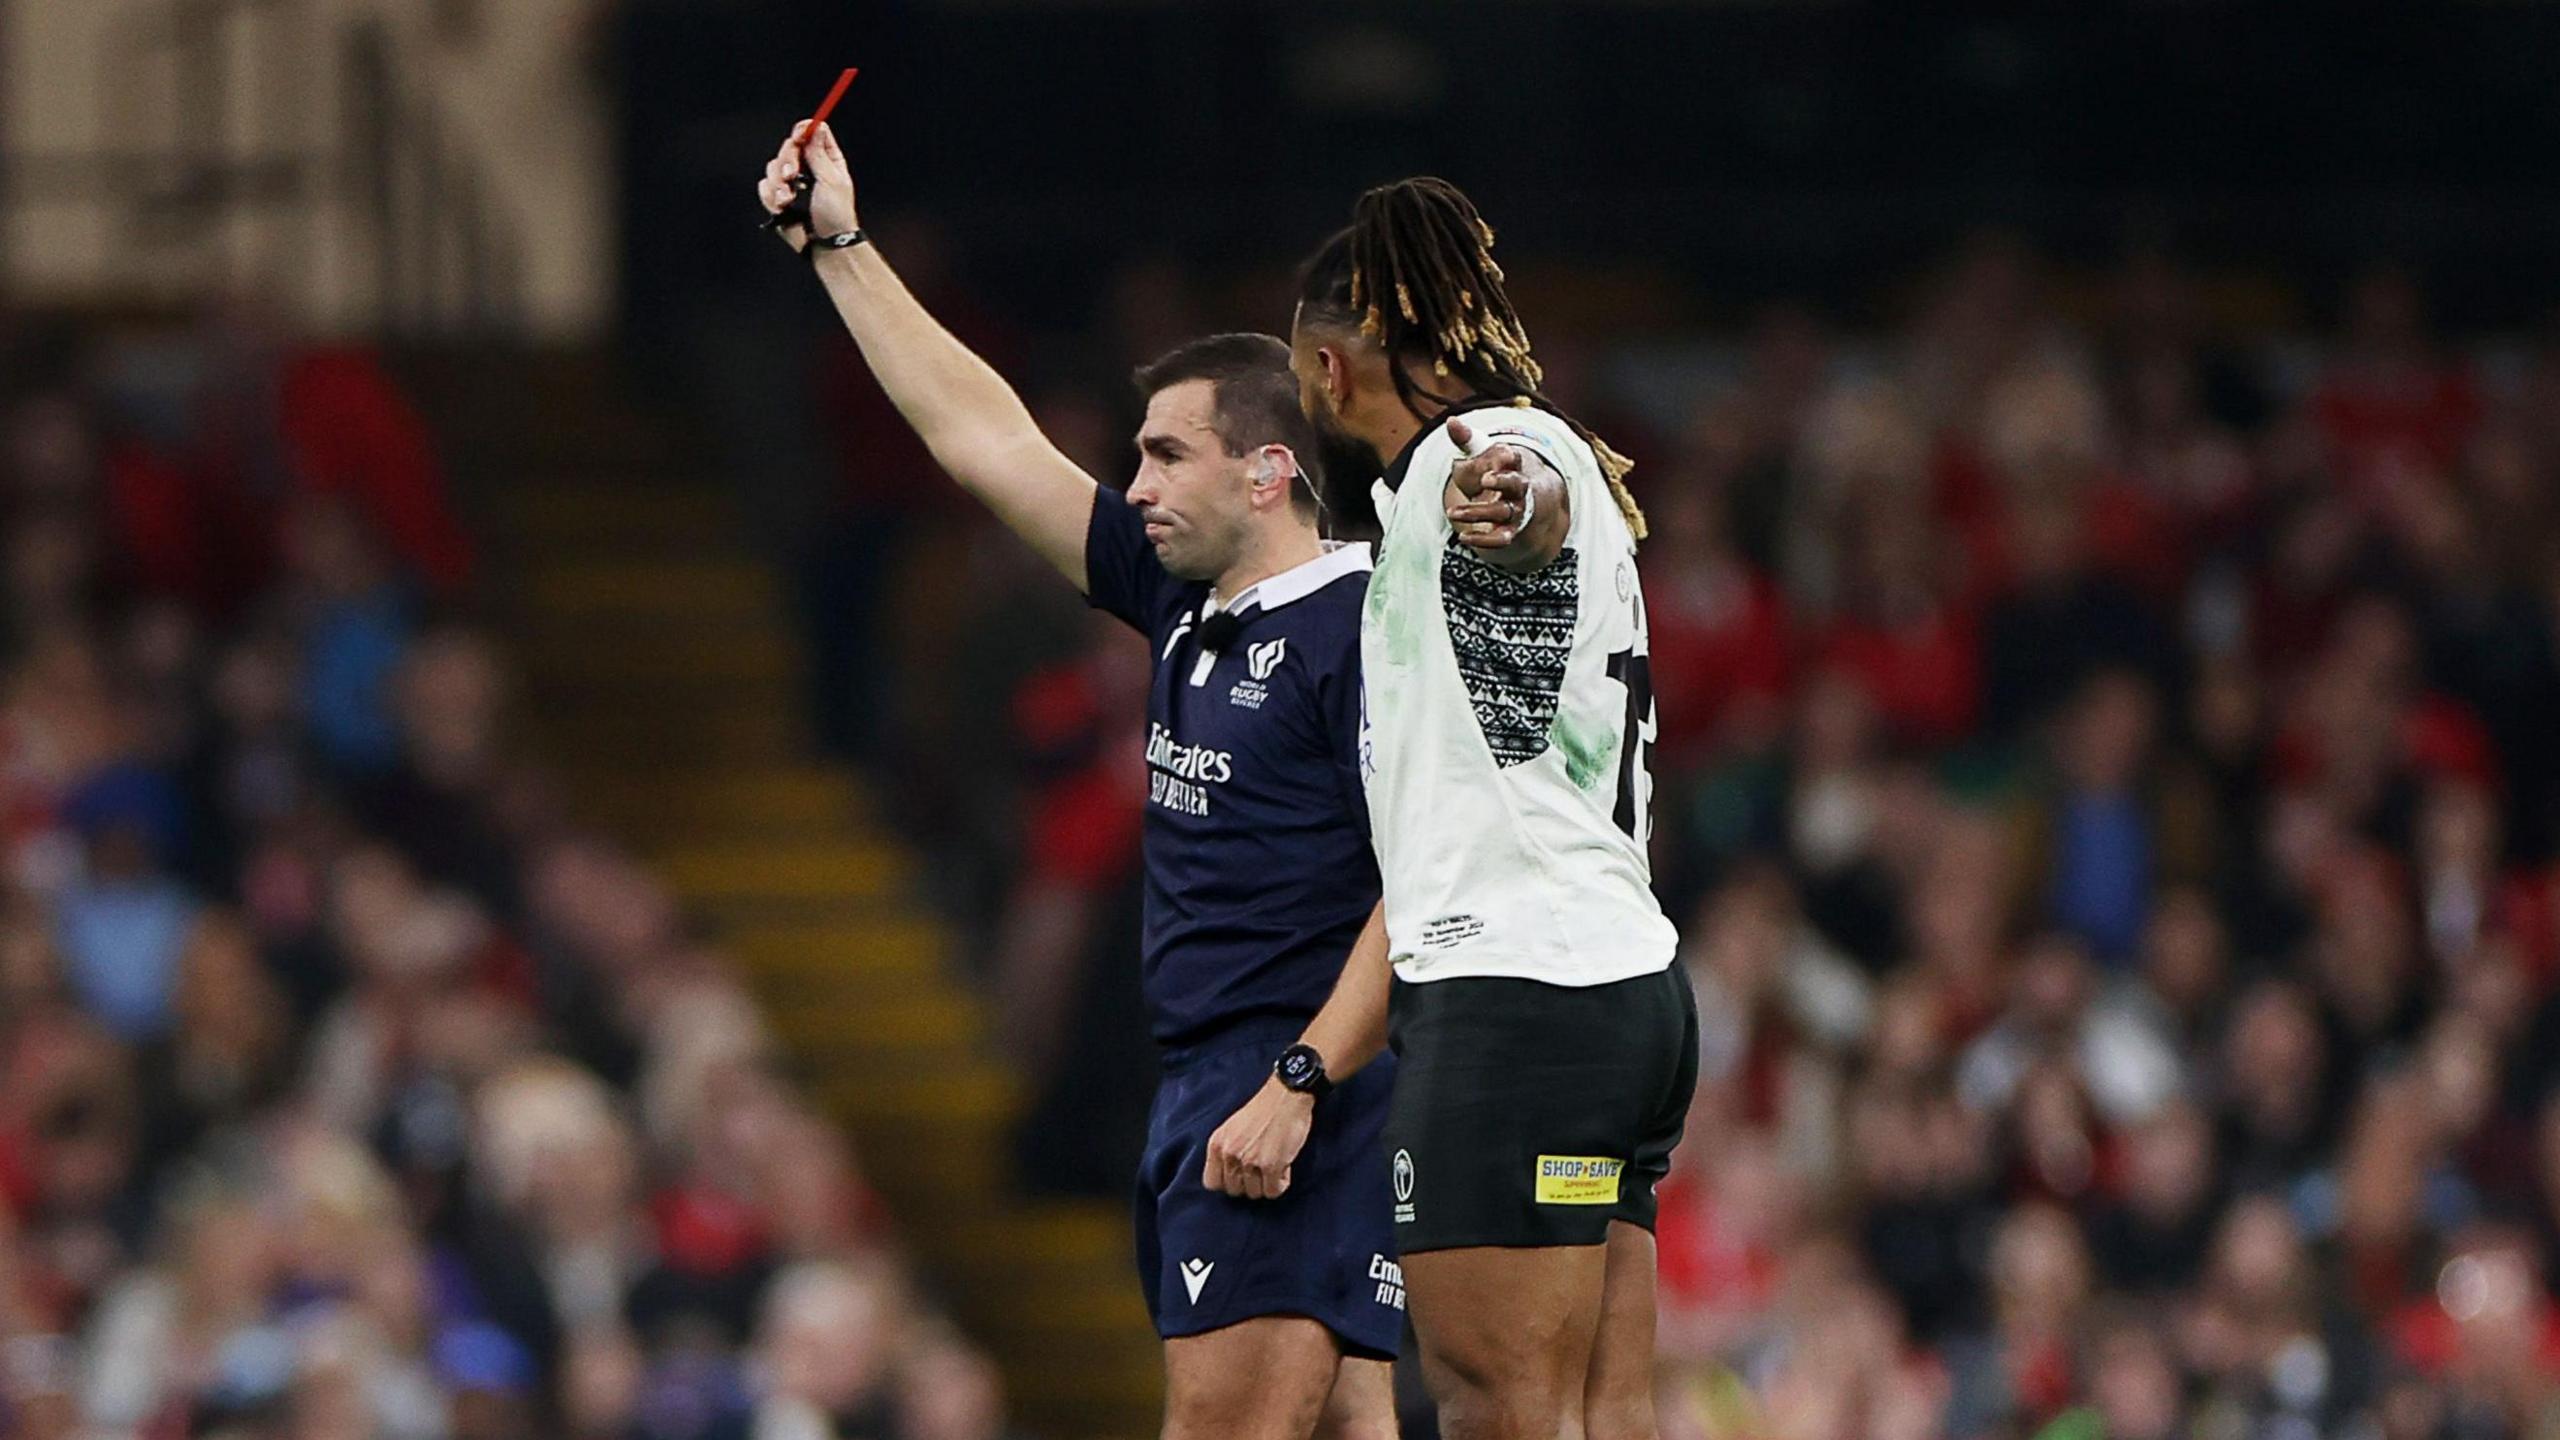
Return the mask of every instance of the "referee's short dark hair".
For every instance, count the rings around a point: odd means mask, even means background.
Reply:
[[[1190,341],[1137,368],[1132,377],[1142,402],[1171,386],[1202,379],[1213,384],[1213,426],[1229,456],[1238,458],[1266,444],[1284,444],[1296,458],[1300,479],[1292,488],[1292,504],[1305,516],[1318,514],[1318,436],[1301,407],[1288,344],[1269,334],[1242,332],[1213,335]]]

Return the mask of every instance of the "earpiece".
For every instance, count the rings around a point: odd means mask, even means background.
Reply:
[[[1255,488],[1265,488],[1277,482],[1278,478],[1276,467],[1268,456],[1259,459],[1251,481]]]

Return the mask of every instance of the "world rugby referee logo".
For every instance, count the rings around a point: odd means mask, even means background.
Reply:
[[[1268,697],[1268,688],[1264,683],[1275,673],[1285,657],[1286,638],[1282,637],[1249,646],[1245,652],[1249,678],[1238,679],[1231,689],[1229,697],[1231,705],[1258,711]]]
[[[1256,681],[1267,681],[1285,657],[1286,636],[1248,647],[1248,666],[1250,677]]]
[[[1414,1218],[1414,1207],[1411,1202],[1415,1184],[1415,1166],[1408,1150],[1399,1149],[1392,1158],[1392,1183],[1395,1201],[1394,1220],[1399,1223],[1409,1223]]]

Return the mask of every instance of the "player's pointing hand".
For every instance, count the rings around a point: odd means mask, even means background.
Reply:
[[[1446,513],[1460,543],[1481,550],[1501,550],[1513,544],[1528,515],[1528,478],[1522,452],[1512,445],[1495,444],[1481,453],[1465,454],[1451,471],[1450,488],[1444,497]],[[1464,452],[1472,445],[1473,435],[1461,419],[1447,421],[1448,433]]]

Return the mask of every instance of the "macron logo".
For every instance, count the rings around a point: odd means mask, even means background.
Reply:
[[[1195,1258],[1183,1263],[1180,1269],[1191,1302],[1196,1304],[1214,1267],[1214,1263]]]

